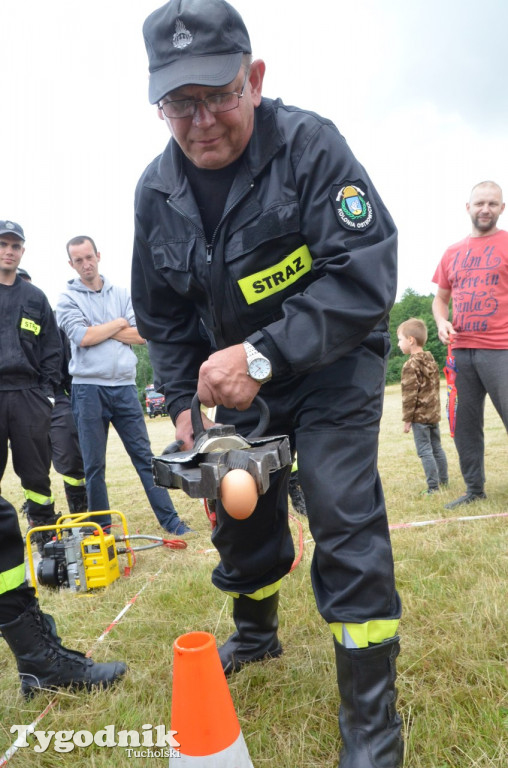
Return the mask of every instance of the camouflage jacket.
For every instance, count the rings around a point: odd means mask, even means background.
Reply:
[[[402,418],[403,422],[434,424],[440,421],[441,417],[440,394],[440,378],[439,369],[433,355],[428,351],[422,351],[411,356],[402,369],[401,379],[402,395]]]

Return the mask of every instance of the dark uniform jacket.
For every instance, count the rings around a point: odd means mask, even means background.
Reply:
[[[440,378],[439,369],[433,355],[428,351],[422,351],[411,356],[402,368],[401,381],[402,391],[403,421],[412,423],[435,424],[441,420],[440,393]]]
[[[197,206],[183,170],[182,152],[172,139],[164,152],[149,165],[137,185],[135,204],[135,238],[132,274],[132,298],[140,334],[148,339],[157,388],[163,390],[172,419],[188,406],[196,389],[199,366],[211,352],[247,339],[271,360],[274,380],[320,370],[371,338],[374,328],[383,334],[396,291],[396,228],[366,173],[330,120],[265,98],[255,112],[254,131],[232,185],[222,218],[210,242],[206,240]]]
[[[17,276],[13,286],[0,285],[0,390],[39,389],[45,395],[53,398],[60,380],[62,348],[58,329],[53,312],[45,295],[39,288]]]

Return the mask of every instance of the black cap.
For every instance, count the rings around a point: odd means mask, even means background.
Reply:
[[[144,21],[143,32],[149,63],[149,102],[155,104],[167,93],[184,85],[224,86],[234,80],[240,68],[243,54],[251,52],[250,39],[244,23],[238,12],[224,0],[171,0],[153,13]]]
[[[25,237],[23,230],[21,226],[15,222],[7,220],[0,220],[0,235],[9,234],[15,235],[24,241]]]

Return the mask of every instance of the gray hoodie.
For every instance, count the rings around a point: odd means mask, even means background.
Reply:
[[[100,293],[90,289],[78,278],[68,281],[68,288],[58,299],[56,313],[58,325],[63,329],[70,341],[72,354],[69,371],[75,383],[108,386],[130,385],[135,384],[137,358],[130,346],[114,339],[108,339],[96,345],[84,347],[80,346],[88,327],[103,324],[119,317],[125,317],[133,328],[136,324],[129,292],[124,288],[113,285],[101,275],[104,284]]]

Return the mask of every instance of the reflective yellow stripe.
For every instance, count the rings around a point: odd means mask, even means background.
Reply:
[[[333,623],[329,625],[337,641],[342,645],[348,648],[366,648],[372,643],[380,643],[395,636],[397,632],[399,622],[398,618],[393,620],[372,620],[361,624],[355,623]]]
[[[311,270],[312,258],[308,248],[305,244],[290,254],[277,264],[273,266],[239,280],[238,284],[248,305],[255,303],[283,290],[288,286],[296,282],[305,274]]]
[[[0,572],[0,595],[15,589],[25,582],[25,564],[22,563],[7,571]]]
[[[20,326],[22,330],[26,330],[31,332],[38,336],[41,330],[41,325],[36,324],[33,320],[26,318],[22,318],[21,321]]]
[[[270,585],[268,585],[260,589],[253,593],[245,594],[244,596],[254,600],[260,601],[269,597],[276,593],[280,588],[282,578],[276,582]],[[227,594],[234,598],[240,598],[240,593],[231,592],[227,592]]]
[[[25,488],[24,493],[26,499],[34,502],[42,506],[48,506],[54,502],[54,496],[46,497],[42,495],[26,489]]]
[[[85,478],[77,479],[68,476],[62,475],[63,481],[69,485],[77,487],[80,486],[84,486],[86,483]]]

